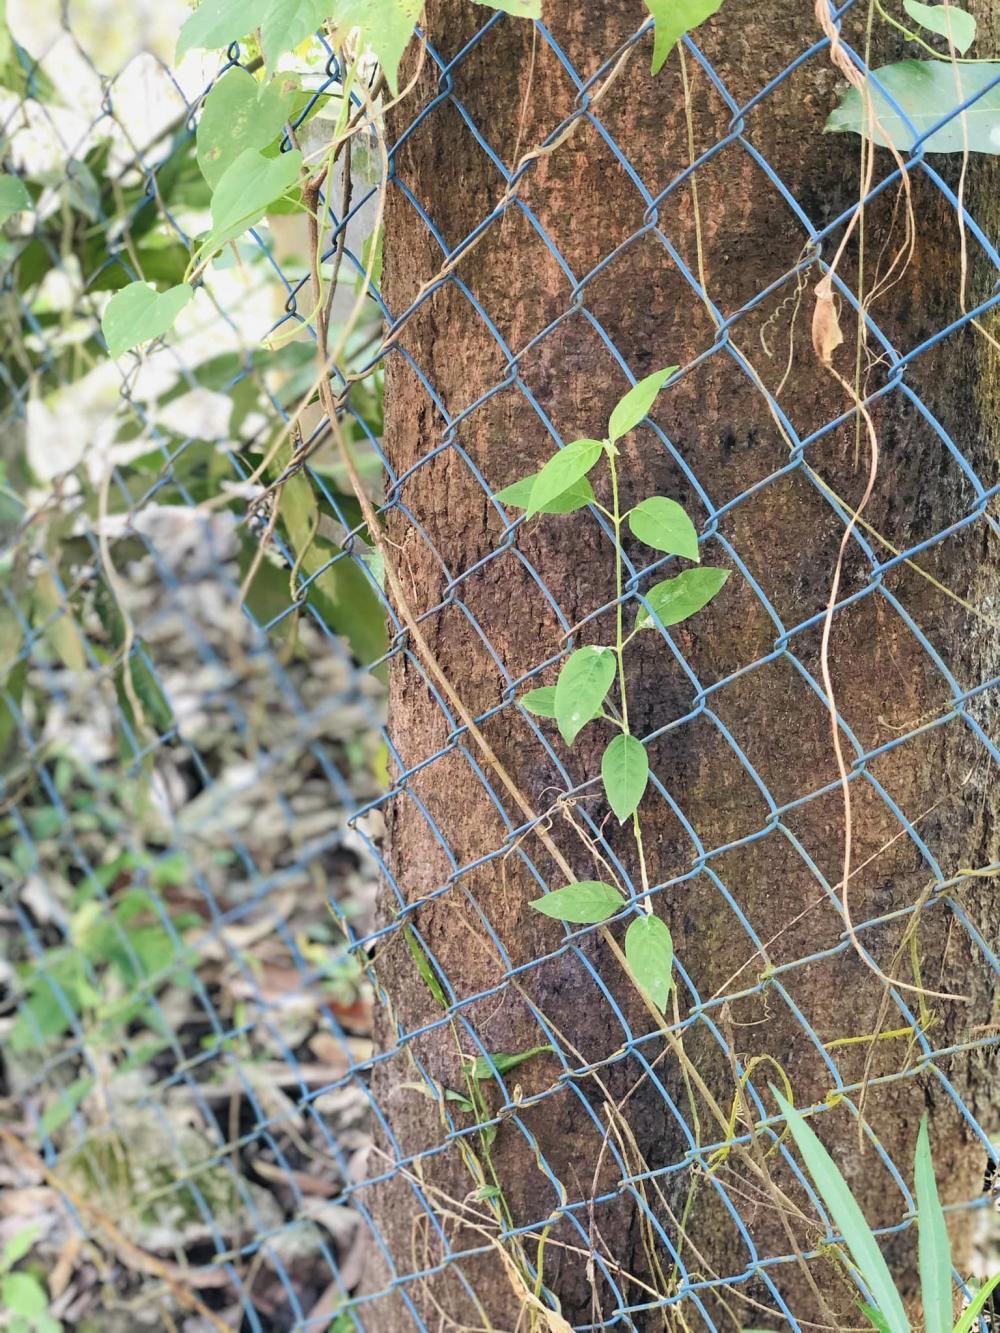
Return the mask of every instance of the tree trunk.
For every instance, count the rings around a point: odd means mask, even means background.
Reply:
[[[957,712],[956,696],[996,674],[997,640],[980,610],[996,604],[997,542],[983,516],[874,579],[873,568],[972,514],[978,499],[956,452],[989,488],[997,470],[996,354],[968,324],[917,358],[872,409],[880,450],[876,488],[846,562],[829,656],[848,764],[854,764],[851,914],[871,959],[906,984],[962,994],[968,1003],[888,990],[851,945],[839,907],[845,815],[820,676],[821,623],[846,522],[819,479],[853,508],[863,497],[870,454],[864,428],[851,413],[858,330],[846,304],[836,378],[817,361],[810,334],[817,266],[750,304],[808,255],[806,226],[746,146],[752,143],[818,230],[858,200],[860,140],[821,132],[843,86],[824,48],[792,71],[739,121],[700,65],[675,53],[654,79],[647,36],[576,132],[527,169],[518,196],[405,324],[387,370],[385,446],[393,470],[391,548],[431,649],[469,712],[579,878],[608,878],[586,841],[600,830],[634,884],[639,882],[631,833],[611,819],[597,783],[563,806],[558,794],[596,777],[608,734],[593,724],[571,750],[505,701],[541,663],[551,684],[570,628],[576,645],[612,639],[613,579],[612,546],[591,512],[530,520],[511,543],[487,494],[537,469],[561,440],[599,436],[628,382],[612,346],[637,379],[664,365],[701,363],[657,400],[652,415],[670,444],[644,425],[622,442],[623,505],[657,493],[677,498],[709,536],[701,559],[735,571],[716,601],[665,640],[650,632],[631,648],[630,712],[664,791],[651,787],[641,806],[656,912],[671,925],[679,971],[674,1014],[686,1060],[665,1040],[597,929],[564,947],[562,928],[527,905],[563,877],[522,814],[409,642],[391,666],[390,727],[396,770],[381,921],[389,928],[403,904],[423,904],[379,941],[378,1173],[386,1179],[364,1195],[385,1245],[373,1257],[365,1329],[546,1327],[539,1301],[576,1327],[677,1328],[858,1324],[855,1290],[829,1252],[799,1263],[824,1237],[809,1198],[766,1136],[752,1148],[734,1057],[750,1072],[752,1118],[776,1111],[766,1085],[788,1079],[799,1106],[840,1098],[814,1121],[875,1225],[898,1225],[910,1205],[886,1161],[910,1184],[918,1118],[928,1109],[940,1188],[947,1203],[976,1196],[987,1152],[960,1114],[953,1091],[989,1131],[997,1127],[984,1046],[997,1020],[990,958],[999,919],[991,880],[974,877],[928,897],[936,884],[997,859],[992,759],[976,727],[989,734],[995,708],[989,690]],[[530,24],[505,16],[444,75],[429,58],[391,127],[395,137],[432,106],[397,150],[386,218],[384,296],[396,317],[502,198],[506,171],[572,114],[582,95],[547,39]],[[937,186],[919,169],[911,173],[915,251],[869,310],[897,353],[904,354],[962,316],[959,224]],[[744,106],[821,37],[808,0],[729,0],[696,38],[736,106]],[[642,20],[639,0],[544,0],[545,26],[583,80],[609,61]],[[462,1103],[421,1094],[422,1085],[468,1093],[461,1057],[551,1045],[556,1048],[481,1086],[498,1128],[483,1136]],[[865,210],[864,291],[870,292],[904,242],[908,203],[892,185]],[[427,37],[444,61],[455,58],[489,15],[466,0],[433,0]],[[978,155],[969,162],[965,199],[988,235],[997,231],[997,166]],[[888,1237],[883,1248],[909,1298],[917,1293],[914,1230]],[[997,275],[970,240],[966,307],[988,296]],[[861,359],[867,393],[888,380],[882,345],[871,337]],[[897,33],[875,21],[872,64],[901,57]],[[656,197],[703,151],[726,144],[649,210],[636,178]],[[794,452],[753,376],[765,384],[806,449]],[[980,49],[991,50],[1000,4],[979,4]],[[860,255],[856,230],[837,272],[856,291]],[[955,1218],[956,1264],[969,1268],[970,1225]],[[734,1112],[744,1147],[712,1158]],[[901,385],[909,386],[955,443],[954,453]],[[864,50],[864,14],[845,19],[845,35]],[[956,184],[961,162],[937,156],[933,164]],[[890,153],[878,151],[877,179],[894,170]],[[701,272],[716,315],[694,289]],[[822,243],[829,262],[843,232]]]

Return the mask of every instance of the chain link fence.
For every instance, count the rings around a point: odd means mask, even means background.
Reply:
[[[422,668],[318,404],[288,424],[315,377],[307,233],[301,209],[259,223],[212,269],[197,300],[149,353],[108,360],[99,324],[108,293],[141,276],[164,286],[181,280],[209,203],[193,136],[204,93],[232,67],[258,68],[252,49],[174,69],[165,58],[123,49],[117,14],[95,10],[14,26],[0,81],[5,168],[27,185],[32,205],[4,229],[3,554],[0,824],[4,1115],[0,1138],[0,1244],[20,1238],[43,1263],[50,1320],[78,1329],[364,1329],[369,1310],[391,1293],[407,1327],[436,1328],[409,1297],[441,1268],[461,1273],[471,1246],[451,1237],[417,1167],[518,1118],[524,1094],[499,1082],[499,1104],[449,1106],[430,1074],[424,1089],[444,1115],[437,1143],[389,1162],[369,1153],[373,1125],[394,1141],[369,1075],[433,1030],[457,1022],[470,1049],[495,1073],[476,1015],[536,968],[561,958],[615,1007],[622,1045],[663,1095],[662,1117],[687,1122],[655,1075],[657,1030],[623,1016],[575,927],[543,959],[515,965],[483,918],[505,966],[500,980],[470,995],[452,991],[420,929],[420,907],[459,892],[470,863],[461,857],[427,896],[375,921],[385,813],[440,764],[461,756],[467,779],[494,791],[465,726],[439,695],[445,744],[408,762],[385,730],[387,666],[395,657]],[[518,186],[582,124],[598,133],[640,199],[640,228],[580,274],[546,235],[548,255],[569,277],[565,310],[531,345],[572,317],[592,320],[587,291],[626,245],[644,238],[663,246],[714,327],[685,374],[726,356],[788,433],[788,461],[736,495],[717,499],[693,457],[655,425],[657,440],[700,503],[699,530],[771,626],[767,651],[708,682],[688,663],[683,640],[660,631],[686,682],[685,703],[661,734],[705,723],[754,785],[766,815],[734,844],[704,843],[662,772],[654,780],[695,848],[684,872],[655,885],[653,900],[708,876],[751,955],[767,949],[723,869],[726,855],[780,834],[793,846],[828,918],[822,945],[704,997],[678,954],[679,1032],[709,1024],[758,1117],[773,1069],[753,1068],[724,1034],[726,1009],[753,995],[787,1006],[829,1077],[830,1104],[860,1109],[871,1070],[843,1072],[838,1048],[860,1040],[848,1011],[834,1030],[795,1006],[797,978],[863,951],[883,969],[896,959],[881,932],[938,912],[994,988],[1000,959],[965,890],[993,891],[997,861],[948,866],[879,777],[879,760],[947,726],[967,730],[976,775],[967,800],[986,802],[996,762],[989,651],[976,678],[956,674],[891,577],[940,548],[970,530],[986,545],[997,538],[995,477],[981,476],[954,424],[937,420],[905,373],[935,348],[957,357],[959,332],[989,333],[1000,255],[964,204],[961,184],[926,153],[938,123],[911,125],[913,146],[868,186],[871,200],[913,175],[942,194],[992,278],[987,294],[900,347],[839,275],[833,288],[842,321],[864,319],[884,373],[864,409],[894,395],[923,418],[945,466],[962,474],[962,511],[909,543],[886,544],[810,467],[827,436],[861,419],[853,406],[800,437],[737,344],[739,326],[800,295],[854,210],[820,221],[799,206],[744,124],[791,69],[762,78],[751,101],[735,101],[691,34],[684,42],[691,70],[727,108],[728,129],[655,194],[601,119],[602,90],[623,59],[647,59],[649,23],[583,73],[542,22],[533,36],[574,86],[574,110],[506,168],[455,89],[455,70],[513,16],[484,11],[476,36],[453,58],[426,47],[433,88],[414,97],[384,180],[376,131],[359,140],[323,206],[332,317],[350,330],[337,372],[344,428],[364,485],[395,533],[425,531],[407,496],[413,474],[449,450],[490,497],[494,491],[463,444],[463,423],[495,392],[529,392],[489,310],[479,311],[506,369],[487,396],[447,411],[401,333],[443,286],[462,284],[461,261],[494,220],[523,209]],[[838,719],[851,788],[865,786],[917,857],[928,890],[905,909],[872,910],[847,926],[839,889],[794,836],[796,810],[840,794],[839,779],[776,798],[716,706],[726,688],[779,661],[826,707],[820,671],[798,649],[825,617],[784,618],[727,522],[740,505],[792,478],[814,489],[858,562],[836,611],[880,599],[939,676],[944,701],[872,743]],[[718,1163],[752,1138],[734,1110],[731,1126],[646,1173],[595,1119],[594,1152],[613,1160],[619,1178],[606,1196],[554,1177],[552,1206],[588,1248],[587,1208],[629,1195],[672,1282],[639,1293],[595,1247],[602,1301],[588,1328],[815,1327],[815,1311],[789,1310],[774,1274],[795,1255],[758,1252],[744,1199]],[[803,232],[800,261],[727,314],[672,243],[669,201],[726,149],[746,154],[793,211]],[[502,189],[469,236],[442,238],[423,214],[442,267],[405,309],[385,310],[378,294],[381,192],[400,191],[418,211],[399,149],[442,106],[498,165]],[[953,1102],[982,1171],[996,1160],[995,1123],[981,1124],[948,1073],[964,1058],[986,1064],[999,1036],[995,1009],[960,1023],[930,1021],[923,996],[889,986],[881,1028],[904,1052],[871,1075],[882,1086],[923,1078]],[[706,1273],[685,1251],[649,1184],[693,1168],[712,1178],[750,1255],[743,1272]],[[403,357],[445,423],[437,446],[401,476],[382,452],[382,362]],[[366,1255],[381,1244],[367,1191],[391,1176],[406,1178],[438,1237],[435,1255],[387,1254],[385,1282],[362,1283]],[[388,1050],[373,1049],[374,956],[402,939],[441,1014],[418,1028],[397,1020]],[[346,94],[335,50],[323,35],[297,53],[300,140],[320,145]],[[642,899],[593,804],[594,781],[573,778],[550,732],[523,712],[593,842],[615,864],[633,914]],[[497,502],[496,548],[448,575],[443,600],[420,614],[425,625],[460,607],[470,573],[517,548],[524,525]],[[541,1106],[600,1066],[539,1024],[560,1065],[524,1105]],[[490,1190],[476,1200],[493,1243],[542,1235],[551,1219],[489,1213]],[[891,1232],[913,1233],[910,1165],[873,1144],[898,1196]],[[475,722],[481,726],[551,675],[549,657],[507,681]],[[508,857],[552,817],[508,818],[504,841],[478,848],[474,864]],[[636,604],[665,562],[646,553],[628,566],[619,601]],[[759,1305],[721,1323],[707,1296],[737,1292],[753,1279]],[[969,624],[994,630],[995,593],[957,591]],[[555,1330],[558,1302],[538,1271],[534,1315]],[[833,21],[799,59],[829,68]],[[939,119],[944,123],[1000,85],[1000,72]],[[547,569],[520,556],[542,589]],[[985,1193],[960,1202],[989,1215]],[[608,337],[606,354],[633,377]]]

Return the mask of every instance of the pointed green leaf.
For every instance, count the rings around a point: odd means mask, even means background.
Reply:
[[[648,758],[644,746],[633,736],[621,733],[612,740],[605,751],[602,761],[602,780],[609,803],[618,819],[623,823],[631,816],[639,804],[647,786],[649,771]]]
[[[630,431],[645,418],[656,397],[666,380],[677,370],[678,366],[671,366],[655,372],[641,380],[624,395],[612,412],[609,422],[609,439],[613,443]]]
[[[536,716],[551,718],[556,718],[555,703],[555,686],[543,686],[529,691],[522,696],[519,701],[526,710]]]
[[[568,444],[549,460],[535,476],[527,504],[527,517],[531,517],[564,493],[588,473],[598,461],[604,450],[604,442],[581,438]]]
[[[889,143],[906,152],[914,145],[914,134],[877,85],[875,79],[902,109],[920,137],[945,117],[952,117],[921,142],[926,152],[962,152],[967,144],[969,151],[1000,154],[1000,85],[994,86],[1000,78],[1000,63],[953,64],[946,60],[906,60],[874,70],[863,91],[851,88],[826,121],[825,132],[849,132],[873,138],[880,146]],[[973,96],[977,99],[959,116],[951,114]],[[869,94],[873,123],[869,124]]]
[[[335,6],[332,0],[272,0],[261,22],[261,43],[268,66],[271,70],[280,56],[296,47],[317,31]]]
[[[23,182],[19,177],[5,173],[0,173],[0,224],[6,221],[14,214],[32,208],[31,198]]]
[[[179,61],[188,50],[201,48],[215,49],[227,46],[233,41],[240,39],[259,26],[272,0],[201,0],[197,8],[184,23],[177,42],[175,59]]]
[[[959,54],[964,55],[975,39],[976,33],[976,19],[955,4],[924,4],[917,0],[904,0],[904,8],[907,14],[923,28],[949,39]]]
[[[655,21],[653,53],[651,71],[654,75],[659,72],[677,42],[682,36],[719,10],[724,0],[646,0],[646,4]]]
[[[535,19],[541,19],[541,0],[474,0],[474,2],[516,17]]]
[[[700,560],[697,536],[693,523],[679,503],[665,497],[650,497],[634,507],[628,514],[628,526],[633,535],[653,549],[669,554],[682,556],[693,561]]]
[[[422,0],[337,0],[334,10],[334,20],[338,28],[349,29],[357,27],[360,31],[362,44],[369,46],[377,58],[393,96],[399,93],[398,70],[402,57],[421,15],[423,8]]]
[[[771,1089],[816,1188],[845,1242],[853,1260],[872,1296],[877,1310],[885,1319],[891,1333],[912,1333],[901,1299],[875,1237],[849,1187],[827,1150],[801,1114],[772,1084]]]
[[[878,1333],[891,1333],[888,1323],[878,1311],[866,1303],[862,1302],[860,1308],[864,1314],[869,1320],[873,1329]]]
[[[544,915],[575,924],[594,924],[606,920],[620,911],[624,904],[621,893],[613,886],[597,881],[582,881],[545,894],[542,898],[531,901],[530,906]]]
[[[961,1317],[954,1327],[954,1333],[971,1333],[977,1319],[995,1290],[1000,1286],[1000,1271],[991,1277],[982,1287],[978,1289],[969,1305],[963,1312]]]
[[[240,67],[234,67],[214,84],[205,101],[197,132],[197,160],[202,173],[209,185],[216,186],[230,164],[245,150],[263,150],[275,141],[291,114],[293,98],[299,87],[299,80],[291,75],[279,75],[261,86],[253,76]]]
[[[592,502],[595,498],[592,486],[588,478],[584,476],[575,482],[559,495],[539,508],[538,512],[549,514],[562,514],[572,512]],[[526,509],[529,505],[532,489],[538,474],[535,473],[514,483],[495,494],[494,498],[510,507]]]
[[[643,595],[664,628],[684,621],[701,609],[717,594],[728,578],[730,571],[707,567],[684,571],[679,575],[656,584]],[[651,614],[641,607],[637,615],[635,625],[637,629],[653,628],[656,622]]]
[[[199,248],[199,255],[207,255],[222,248],[227,242],[236,238],[263,217],[269,206],[297,186],[303,159],[301,151],[293,150],[266,159],[255,149],[247,149],[232,161],[219,179],[212,196],[212,229]]]
[[[116,292],[105,309],[101,323],[111,357],[116,358],[143,342],[159,337],[170,329],[179,313],[193,298],[194,292],[190,285],[181,283],[160,294],[146,282],[133,282]]]
[[[664,922],[655,916],[644,915],[632,921],[627,930],[625,940],[625,957],[634,980],[661,1011],[665,1008],[672,984],[673,945],[669,929]]]
[[[508,1072],[536,1056],[552,1050],[551,1044],[545,1044],[517,1053],[497,1053],[467,1061],[467,1071],[472,1079],[479,1080],[489,1078],[495,1071],[501,1074]]]
[[[561,735],[567,744],[572,745],[582,727],[592,720],[600,709],[614,678],[616,667],[615,654],[608,648],[587,646],[572,653],[561,669],[555,690],[554,700],[555,716]]]
[[[921,1121],[915,1154],[915,1180],[917,1207],[919,1266],[925,1333],[951,1333],[953,1304],[950,1245],[945,1218],[938,1194],[925,1114]]]

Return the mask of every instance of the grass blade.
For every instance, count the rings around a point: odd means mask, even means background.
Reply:
[[[771,1084],[771,1090],[776,1099],[818,1192],[842,1235],[854,1262],[869,1290],[878,1311],[885,1319],[891,1333],[912,1333],[902,1302],[876,1240],[846,1182],[824,1146],[799,1112]]]
[[[987,1283],[978,1290],[973,1300],[964,1312],[954,1329],[954,1333],[970,1333],[978,1317],[992,1294],[1000,1283],[1000,1271],[992,1276]]]
[[[919,1128],[914,1168],[917,1203],[919,1265],[925,1333],[950,1333],[952,1326],[952,1291],[950,1245],[944,1213],[938,1195],[928,1133],[926,1113]]]

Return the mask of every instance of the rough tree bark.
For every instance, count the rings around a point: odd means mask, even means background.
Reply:
[[[517,854],[485,860],[521,816],[470,740],[449,746],[454,724],[408,653],[391,669],[391,738],[409,777],[390,810],[389,866],[401,899],[433,898],[413,920],[460,1001],[462,1022],[446,1024],[399,931],[386,937],[375,962],[384,993],[374,1094],[383,1112],[377,1168],[391,1178],[365,1196],[402,1283],[365,1310],[365,1328],[529,1327],[532,1309],[484,1203],[467,1204],[477,1183],[435,1104],[407,1085],[425,1078],[462,1090],[460,1051],[517,1051],[548,1041],[539,1013],[559,1036],[573,1079],[554,1055],[537,1057],[507,1077],[508,1096],[529,1102],[501,1124],[491,1154],[515,1226],[535,1227],[566,1205],[544,1248],[543,1278],[570,1324],[591,1327],[787,1327],[755,1261],[789,1253],[790,1241],[767,1189],[735,1153],[710,1178],[688,1146],[726,1138],[706,1097],[690,1088],[608,949],[595,934],[581,950],[619,1005],[617,1010],[573,951],[509,976],[557,947],[560,928],[527,908],[540,889]],[[509,682],[562,649],[561,617],[572,626],[610,599],[611,549],[588,513],[527,523],[513,552],[470,464],[496,489],[536,469],[554,448],[529,394],[565,439],[598,435],[627,383],[572,288],[617,250],[578,296],[638,377],[670,362],[685,365],[716,342],[715,325],[661,240],[665,236],[726,318],[799,262],[807,238],[800,221],[741,143],[733,141],[660,204],[655,232],[635,185],[591,122],[529,170],[519,195],[574,275],[560,268],[524,211],[511,207],[407,325],[400,342],[453,419],[504,380],[448,437],[441,411],[402,354],[389,358],[385,445],[401,486],[388,535],[433,651],[471,713],[496,709]],[[803,1106],[847,1085],[912,1069],[914,1076],[872,1084],[862,1101],[865,1121],[907,1175],[920,1113],[929,1108],[940,1184],[947,1202],[976,1195],[986,1160],[943,1085],[943,1074],[986,1124],[996,1124],[985,1055],[943,1056],[919,1071],[920,1046],[906,1039],[828,1046],[907,1021],[842,936],[843,922],[817,879],[841,880],[843,817],[826,710],[802,672],[819,681],[819,623],[710,698],[710,711],[660,736],[649,756],[687,824],[654,792],[641,807],[656,884],[684,874],[704,852],[734,845],[655,898],[689,981],[677,994],[686,1052],[726,1116],[736,1089],[721,1037],[745,1060],[765,1054],[782,1066]],[[733,500],[702,560],[732,567],[731,544],[788,629],[821,615],[844,525],[801,468],[753,488],[789,463],[788,447],[757,390],[723,349],[659,399],[653,413],[717,509]],[[911,907],[932,882],[929,855],[947,876],[997,855],[992,764],[967,722],[956,716],[869,760],[854,792],[854,920]],[[841,714],[866,753],[947,713],[952,695],[939,667],[887,596],[876,592],[836,614],[830,660]],[[818,227],[847,209],[858,196],[859,140],[821,133],[841,86],[824,50],[796,68],[745,116],[744,131]],[[577,89],[532,25],[505,18],[451,70],[456,98],[508,169],[573,110]],[[907,548],[964,517],[973,491],[931,425],[897,389],[874,408],[882,460],[867,519],[894,547]],[[440,101],[395,155],[398,175],[450,247],[472,231],[504,192],[502,177],[451,101]],[[774,392],[801,439],[850,408],[850,397],[818,363],[810,342],[814,269],[796,300],[792,281],[741,318],[729,335]],[[913,173],[914,255],[871,310],[898,350],[908,350],[961,315],[959,227],[936,186]],[[599,119],[653,194],[691,161],[679,56],[651,79],[646,41],[599,105]],[[988,486],[996,477],[996,354],[968,327],[909,364],[904,375]],[[906,996],[936,1051],[972,1039],[998,1017],[984,953],[944,899],[920,912],[915,945],[924,985],[968,996],[969,1004]],[[820,36],[808,0],[730,0],[697,39],[737,104],[759,92]],[[747,579],[737,572],[713,605],[673,637],[706,686],[772,654],[778,632]],[[883,578],[963,689],[989,678],[998,665],[992,627],[905,564]],[[545,0],[544,20],[577,71],[588,77],[638,26],[638,0]],[[392,312],[404,311],[443,255],[413,202],[394,186],[385,221],[385,293]],[[977,608],[995,605],[998,545],[981,519],[920,555],[922,569]],[[690,712],[693,684],[656,634],[633,657],[633,729],[645,736]],[[845,1107],[818,1121],[874,1223],[897,1223],[906,1204]],[[767,1270],[799,1320],[857,1325],[855,1295],[836,1264],[821,1258]],[[564,783],[524,720],[510,707],[491,715],[483,732],[537,811],[547,809]],[[708,516],[698,493],[647,427],[626,441],[622,469],[626,505],[654,492],[677,497],[701,525]],[[809,445],[808,462],[851,505],[864,491],[868,445],[853,421]],[[892,187],[866,212],[866,289],[903,243],[908,208]],[[694,152],[725,137],[732,113],[696,62],[687,60]],[[482,24],[484,11],[465,0],[433,0],[427,18],[430,42],[450,60]],[[669,1235],[692,1279],[733,1278],[732,1288],[665,1311],[647,1308],[675,1290],[673,1260],[655,1226]],[[904,915],[864,934],[878,964],[913,982]],[[992,158],[970,161],[965,197],[987,232],[997,230],[997,172]],[[992,882],[967,879],[950,896],[993,943],[999,922]],[[567,815],[554,813],[551,834],[582,879],[600,876]],[[597,774],[603,737],[585,734],[571,753],[552,741],[575,781]],[[397,134],[438,94],[438,70],[428,62],[392,127]],[[911,1296],[916,1291],[912,1231],[889,1239],[885,1250]],[[971,242],[967,304],[982,298],[996,277]],[[844,569],[843,596],[869,583],[870,563],[854,542]],[[898,35],[876,22],[872,64],[899,57]],[[837,368],[853,377],[856,335],[846,311]],[[522,847],[552,887],[560,876],[536,837]],[[1000,25],[1000,4],[977,7],[983,51]],[[586,1251],[594,1247],[633,1313],[615,1323],[617,1297]],[[608,824],[610,842],[634,873],[631,837]],[[773,1178],[804,1209],[806,1197],[774,1157]],[[516,383],[483,310],[518,354]],[[381,1252],[373,1261],[370,1290],[379,1292],[392,1275]],[[989,731],[995,705],[987,693],[968,712]],[[578,641],[607,642],[607,618],[589,623]],[[856,285],[859,247],[852,242],[839,272]],[[752,1251],[721,1200],[724,1188],[752,1236]],[[627,1100],[604,1148],[607,1101]],[[845,32],[863,46],[865,15],[849,15]],[[954,1224],[961,1264],[969,1259],[969,1228]],[[797,1244],[814,1245],[819,1233],[792,1219]],[[753,1077],[763,1094],[777,1067],[762,1064]],[[381,911],[388,923],[399,901],[387,886]],[[885,381],[884,363],[865,371],[869,388]],[[608,813],[596,793],[587,808],[598,822]],[[961,164],[934,160],[954,183]],[[906,834],[886,795],[920,836]],[[708,1001],[741,992],[724,1010]]]

